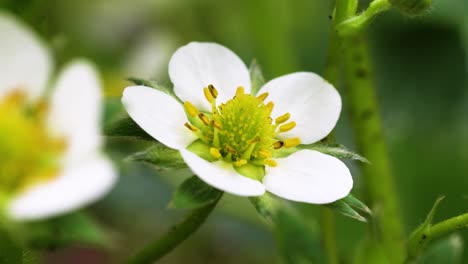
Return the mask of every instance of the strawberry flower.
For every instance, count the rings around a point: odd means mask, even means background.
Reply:
[[[341,97],[333,86],[314,73],[306,72],[298,72],[276,78],[266,83],[257,94],[252,94],[249,72],[243,61],[227,48],[215,43],[199,43],[193,42],[178,49],[173,55],[169,64],[169,75],[174,87],[174,92],[177,98],[149,87],[141,86],[127,87],[123,94],[122,101],[130,117],[146,132],[167,147],[179,150],[181,155],[188,166],[201,180],[218,189],[238,196],[260,196],[266,191],[289,200],[318,204],[330,203],[349,195],[353,182],[349,169],[337,158],[313,150],[301,149],[299,145],[317,142],[329,134],[337,122],[341,109]]]

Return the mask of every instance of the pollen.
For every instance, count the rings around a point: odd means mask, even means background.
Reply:
[[[0,194],[9,196],[21,191],[35,183],[48,180],[56,176],[60,166],[60,159],[61,155],[66,148],[66,143],[64,139],[53,137],[50,134],[46,126],[45,118],[47,111],[47,105],[44,101],[33,105],[28,103],[24,94],[17,91],[6,95],[0,101],[0,158]]]

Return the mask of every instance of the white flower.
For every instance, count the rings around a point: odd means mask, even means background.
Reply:
[[[333,202],[348,195],[352,187],[352,178],[348,169],[340,160],[313,150],[300,150],[286,157],[278,155],[285,149],[316,142],[328,135],[337,122],[341,109],[341,99],[334,87],[314,73],[300,72],[287,75],[274,79],[264,85],[256,95],[250,95],[251,83],[248,70],[243,62],[229,49],[214,43],[191,43],[178,49],[171,58],[169,65],[169,74],[174,86],[174,91],[184,104],[167,94],[145,86],[132,86],[125,89],[122,100],[129,114],[138,125],[154,138],[169,147],[179,150],[183,158],[193,172],[209,185],[232,194],[243,196],[258,196],[267,191],[289,200],[320,204]]]
[[[52,72],[52,59],[49,52],[35,34],[13,17],[4,13],[0,13],[0,116],[0,194],[7,202],[3,208],[8,216],[16,220],[32,220],[55,216],[77,209],[98,199],[110,190],[116,179],[116,173],[110,161],[101,155],[100,119],[101,103],[100,85],[97,74],[92,65],[84,61],[74,61],[63,69],[52,87],[50,97],[46,97],[46,88]]]

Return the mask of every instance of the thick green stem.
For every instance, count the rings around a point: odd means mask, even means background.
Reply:
[[[463,227],[468,227],[468,213],[466,213],[461,215],[442,221],[437,224],[433,225],[430,229],[429,236],[430,234],[431,239],[435,239],[452,232]]]
[[[208,216],[212,211],[214,209],[220,198],[219,198],[213,202],[193,210],[184,218],[178,223],[171,227],[162,237],[146,246],[143,250],[128,260],[127,263],[132,264],[137,264],[152,263],[164,256],[194,233],[205,221]]]
[[[390,163],[384,139],[382,123],[380,118],[377,97],[372,76],[372,70],[366,41],[361,34],[341,38],[341,43],[343,47],[342,63],[345,80],[347,104],[356,141],[359,152],[371,162],[371,164],[361,164],[364,184],[375,214],[378,236],[386,252],[391,263],[401,263],[404,258],[404,234],[396,196]]]

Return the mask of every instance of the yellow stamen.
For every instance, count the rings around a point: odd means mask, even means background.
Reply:
[[[272,157],[272,153],[270,151],[266,150],[261,150],[259,151],[258,152],[258,156],[264,158],[270,158]]]
[[[212,120],[210,124],[212,124],[210,125],[218,129],[222,129],[221,124],[220,124],[217,122],[213,120]]]
[[[291,130],[296,126],[296,122],[292,121],[290,122],[280,126],[279,129],[280,132],[286,132]]]
[[[242,166],[243,165],[247,164],[247,161],[245,159],[241,159],[239,160],[234,162],[234,165],[238,167]]]
[[[286,148],[294,147],[301,144],[300,138],[297,137],[293,138],[287,139],[283,141],[284,143],[284,145],[282,145]]]
[[[263,102],[268,96],[269,94],[270,93],[267,92],[263,93],[258,96],[257,95],[257,99],[258,99]]]
[[[239,86],[238,88],[237,86],[236,95],[236,96],[240,96],[244,94],[244,88],[243,86]]]
[[[288,121],[290,117],[290,113],[287,113],[281,116],[276,118],[275,121],[276,124],[281,124],[287,121],[287,119]]]
[[[209,125],[210,123],[210,119],[209,121],[208,117],[206,117],[203,113],[199,113],[198,116],[201,121],[206,125]]]
[[[275,141],[277,142],[273,143],[273,148],[276,149],[281,149],[279,148],[283,147],[284,143],[283,141]]]
[[[194,126],[188,123],[185,123],[184,126],[188,128],[190,130],[194,132],[198,131],[198,129]]]
[[[211,93],[209,89],[205,87],[203,90],[205,97],[210,104],[214,102],[215,100]]]
[[[265,165],[267,165],[271,167],[275,167],[277,166],[277,162],[274,160],[270,159],[266,159],[263,161]]]
[[[219,149],[215,148],[210,148],[210,153],[214,158],[219,159],[221,157],[221,153],[220,153]]]
[[[215,87],[211,84],[208,87],[208,89],[213,98],[216,99],[218,95],[218,92]]]
[[[187,102],[184,102],[184,107],[186,111],[190,116],[194,117],[198,115],[199,114],[199,110],[191,103],[189,101],[185,101]]]
[[[274,107],[274,103],[270,101],[270,103],[269,101],[266,105],[267,110],[268,108],[269,113],[271,113]]]

